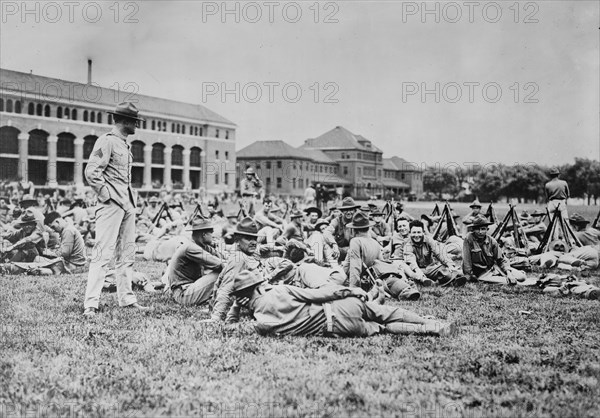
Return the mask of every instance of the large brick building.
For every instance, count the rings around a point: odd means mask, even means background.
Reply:
[[[99,87],[91,82],[91,66],[86,84],[3,69],[0,70],[0,180],[31,180],[34,184],[54,187],[64,185],[83,187],[86,183],[83,173],[89,156],[97,138],[111,129],[112,117],[106,112],[113,110],[118,102],[133,100],[146,120],[133,136],[129,137],[133,156],[132,183],[135,187],[149,189],[162,187],[192,190],[204,189],[210,192],[233,191],[235,187],[235,124],[203,106]]]
[[[282,141],[258,141],[237,152],[238,168],[241,173],[248,166],[255,167],[265,183],[267,192],[300,196],[309,183],[320,183],[330,187],[343,187],[344,191],[356,197],[365,198],[370,196],[389,197],[398,197],[413,194],[420,196],[422,192],[422,173],[417,167],[398,157],[383,159],[383,151],[361,135],[357,135],[339,126],[316,138],[306,140],[301,147],[295,148]]]

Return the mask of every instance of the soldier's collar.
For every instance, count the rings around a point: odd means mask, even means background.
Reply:
[[[113,128],[110,133],[111,134],[118,137],[124,141],[128,140],[127,139],[127,137],[123,136],[116,127],[113,127]]]

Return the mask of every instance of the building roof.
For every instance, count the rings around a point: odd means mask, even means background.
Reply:
[[[410,189],[410,186],[407,184],[398,180],[389,178],[383,178],[382,181],[383,185],[386,187],[401,188],[406,189]]]
[[[273,141],[257,141],[236,152],[236,159],[245,158],[288,158],[308,160],[312,159],[307,153],[292,146],[281,140],[277,140]]]
[[[329,173],[314,173],[314,176],[311,181],[314,183],[320,183],[326,185],[349,185],[353,183],[349,180],[344,179],[336,175]]]
[[[418,164],[413,162],[409,162],[402,158],[395,156],[394,156],[390,158],[390,159],[397,168],[398,170],[403,171],[423,171],[423,169],[422,168],[418,166]]]
[[[130,93],[101,87],[94,83],[92,88],[87,84],[4,69],[0,69],[0,78],[2,82],[2,88],[8,90],[14,90],[20,93],[29,93],[55,102],[62,100],[67,103],[78,102],[84,102],[113,108],[116,104],[115,97],[124,101]],[[167,116],[193,119],[201,123],[213,122],[236,126],[233,122],[201,105],[182,102],[140,94],[136,93],[131,94],[137,101],[136,105],[144,118],[144,112],[156,113]]]
[[[305,147],[298,148],[302,154],[307,156],[316,162],[321,163],[336,164],[336,161],[328,156],[322,151],[317,149]]]
[[[316,138],[308,138],[302,148],[308,147],[322,149],[357,149],[363,151],[382,152],[379,148],[375,147],[370,141],[360,135],[356,135],[345,128],[340,126],[338,126],[333,129],[323,134]],[[370,148],[363,145],[366,141],[371,144]]]
[[[392,159],[387,158],[383,158],[383,168],[384,170],[388,170],[399,171],[400,169],[396,166],[392,160]]]

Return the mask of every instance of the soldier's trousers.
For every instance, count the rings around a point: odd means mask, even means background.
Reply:
[[[351,297],[333,301],[329,305],[331,314],[328,313],[329,308],[325,307],[325,310],[328,321],[328,329],[325,335],[338,336],[349,336],[364,337],[374,335],[383,332],[388,324],[406,324],[409,331],[411,323],[416,331],[417,325],[430,323],[431,321],[423,318],[417,314],[404,309],[379,304],[375,302],[362,302],[360,299]]]
[[[120,207],[114,201],[110,200],[105,203],[100,203],[96,215],[96,242],[92,252],[84,304],[85,308],[98,308],[100,296],[109,264],[114,257],[116,261],[116,281],[118,302],[120,306],[126,306],[136,303],[137,299],[132,290],[133,265],[136,252],[135,233],[135,210],[132,205],[125,209]]]
[[[213,289],[219,275],[219,272],[211,272],[201,277],[193,283],[185,286],[176,288],[173,292],[173,298],[177,303],[188,306],[202,304],[208,301],[211,297]]]

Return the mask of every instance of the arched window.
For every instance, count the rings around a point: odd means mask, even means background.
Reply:
[[[133,162],[136,163],[144,163],[144,149],[145,145],[142,141],[136,140],[131,143],[131,150],[133,158]]]
[[[21,104],[22,103],[18,100],[16,101],[15,102],[15,113],[16,113],[20,114],[22,109]]]
[[[61,133],[58,135],[57,148],[57,157],[74,158],[74,144],[75,136],[70,133]]]
[[[196,125],[194,128],[194,134],[192,135],[198,136],[198,128]]]
[[[201,127],[199,127],[199,136],[203,136],[203,128]]]
[[[186,127],[183,123],[181,127],[181,132],[182,134],[186,134]]]
[[[65,107],[64,112],[64,119],[69,119],[71,115],[70,114],[70,109],[67,107]]]
[[[36,107],[36,115],[38,116],[42,116],[43,114],[43,107],[41,103],[38,103]]]
[[[175,124],[173,123],[171,123],[171,132],[174,133],[175,131]]]
[[[4,126],[0,128],[0,154],[19,154],[19,139],[18,141],[19,130],[13,127]]]
[[[183,164],[183,147],[179,145],[175,145],[172,149],[171,161],[172,165],[182,166]]]
[[[168,122],[164,121],[162,123],[162,131],[165,132],[167,131],[167,123]]]
[[[13,103],[11,99],[9,99],[7,100],[6,109],[7,107],[6,111],[9,112],[13,112]]]
[[[29,132],[28,151],[29,155],[44,156],[48,156],[47,147],[47,138],[49,134],[44,131],[35,129]]]
[[[152,145],[152,164],[164,164],[164,153],[165,145],[160,143],[156,143]]]
[[[112,118],[112,114],[108,114],[108,124],[111,125],[112,125],[113,121]]]
[[[44,110],[44,116],[46,117],[50,117],[51,115],[51,109],[49,105],[45,105]]]
[[[151,129],[154,130],[155,130],[156,127],[155,120],[152,120],[151,125]]]
[[[102,123],[102,114],[103,113],[99,112],[97,114],[97,123]]]
[[[147,129],[147,121],[145,120],[143,121],[142,122],[142,129],[145,129],[143,130]]]
[[[93,112],[90,112],[90,122],[96,123],[95,122],[95,112],[91,111]]]
[[[34,115],[35,113],[35,107],[34,103],[30,102],[28,106],[28,114],[30,115]]]
[[[88,120],[88,112],[86,109],[83,113],[83,121],[87,122]]]
[[[71,119],[73,120],[77,120],[77,109],[72,109],[71,114]]]
[[[201,167],[201,154],[202,150],[200,148],[196,147],[192,147],[190,151],[190,166],[193,167]]]
[[[83,158],[87,160],[91,154],[95,143],[98,137],[93,135],[89,135],[85,137],[84,138],[83,154]]]
[[[62,107],[60,106],[57,107],[57,111],[56,115],[58,119],[62,119],[63,111]]]
[[[0,112],[3,112],[4,110],[4,99],[1,99],[0,97]]]

